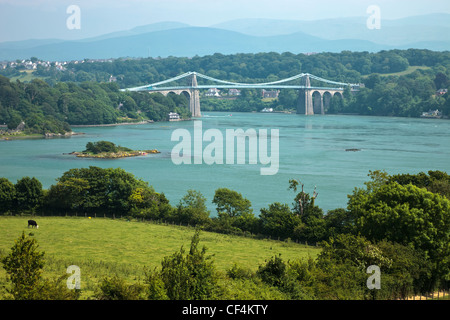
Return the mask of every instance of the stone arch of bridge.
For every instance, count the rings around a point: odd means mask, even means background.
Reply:
[[[333,93],[333,97],[337,96],[342,99],[343,99],[343,94],[341,92],[337,91]]]
[[[185,96],[188,100],[188,102],[191,96],[191,92],[188,90],[170,90],[168,91],[161,91],[162,94],[166,96],[168,96],[170,94],[181,95]]]
[[[313,114],[324,114],[329,110],[332,99],[335,97],[342,99],[343,99],[343,95],[342,92],[338,91],[328,90],[311,90],[310,93],[312,108]]]
[[[327,91],[325,91],[322,96],[323,96],[323,101],[324,109],[325,113],[329,108],[331,103],[331,100],[333,96],[331,92]]]
[[[320,91],[316,90],[311,93],[312,97],[313,111],[314,114],[324,114],[324,107],[322,98],[322,94]]]

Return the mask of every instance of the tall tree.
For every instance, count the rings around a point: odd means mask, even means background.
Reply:
[[[30,211],[34,213],[35,211],[42,203],[44,192],[43,193],[42,183],[34,177],[33,178],[27,177],[23,177],[15,183],[16,195],[16,205],[17,203],[16,211]]]
[[[40,289],[39,284],[42,278],[42,271],[44,264],[43,260],[44,252],[39,252],[37,241],[34,239],[26,237],[22,231],[22,234],[11,249],[11,252],[1,260],[4,268],[13,287],[7,291],[17,300],[25,300],[38,299]]]
[[[172,300],[200,300],[211,299],[214,295],[215,289],[218,280],[215,267],[211,256],[206,255],[207,247],[199,248],[199,232],[197,229],[191,241],[190,250],[187,252],[182,248],[169,257],[165,257],[161,263],[161,267],[160,276],[163,282],[167,297]],[[154,277],[149,282],[153,283]]]
[[[284,239],[289,238],[293,238],[297,236],[296,232],[303,227],[304,227],[300,217],[292,212],[288,205],[279,203],[270,204],[268,208],[262,208],[259,216],[259,220],[261,227],[261,232],[267,235],[275,237],[280,237]]]
[[[0,178],[0,211],[1,213],[5,213],[11,210],[12,210],[14,202],[16,195],[15,188],[14,184],[7,179],[5,178]]]
[[[215,191],[215,194],[212,202],[216,205],[216,209],[219,217],[228,217],[233,218],[238,217],[246,213],[252,213],[251,202],[247,199],[242,196],[242,194],[236,191],[225,188],[220,188]]]
[[[401,185],[395,182],[389,182],[371,192],[363,189],[357,189],[349,198],[348,210],[353,217],[357,232],[372,241],[378,241],[385,240],[399,243],[405,245],[412,245],[425,253],[434,264],[434,274],[436,278],[445,278],[450,276],[450,201],[446,198],[411,184]]]
[[[177,208],[177,219],[180,219],[180,222],[196,225],[198,224],[201,225],[205,224],[210,221],[209,215],[210,213],[206,206],[206,199],[199,191],[193,190],[188,190],[186,195],[181,199]]]

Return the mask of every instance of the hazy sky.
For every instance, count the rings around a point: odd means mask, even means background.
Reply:
[[[450,13],[450,0],[344,0],[237,0],[0,0],[0,42],[17,40],[50,38],[71,39],[84,38],[122,30],[127,30],[134,27],[164,21],[175,21],[187,23],[194,26],[208,26],[229,20],[243,18],[264,18],[298,20],[309,20],[361,16],[368,16],[366,10],[371,4],[380,7],[382,19],[392,19],[431,13]],[[66,22],[73,12],[67,13],[67,8],[72,5],[76,5],[80,10],[79,18],[80,29],[69,29]]]

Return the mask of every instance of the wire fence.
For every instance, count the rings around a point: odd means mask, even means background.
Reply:
[[[428,293],[429,294],[415,295],[410,297],[406,300],[450,300],[450,290],[448,287],[447,289],[437,290],[439,291]]]

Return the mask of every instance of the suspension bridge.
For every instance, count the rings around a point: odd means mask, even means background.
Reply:
[[[355,84],[338,82],[321,78],[308,73],[303,73],[284,79],[276,81],[261,83],[239,83],[222,80],[211,77],[195,72],[188,72],[178,76],[162,81],[146,85],[131,88],[121,89],[121,91],[154,92],[158,92],[166,96],[170,93],[181,94],[185,94],[189,100],[189,107],[192,117],[201,117],[199,90],[215,88],[218,89],[293,89],[299,91],[299,98],[297,108],[297,113],[306,115],[325,114],[325,111],[330,104],[331,98],[336,95],[343,99],[343,92],[345,87],[349,87],[354,91],[358,90],[360,84]],[[197,77],[204,79],[215,84],[205,84],[199,85],[197,81]],[[317,82],[325,83],[325,86],[311,86],[311,78]],[[184,84],[170,84],[183,79],[185,79]],[[294,84],[288,85],[287,82],[293,82],[300,79],[300,84]]]

